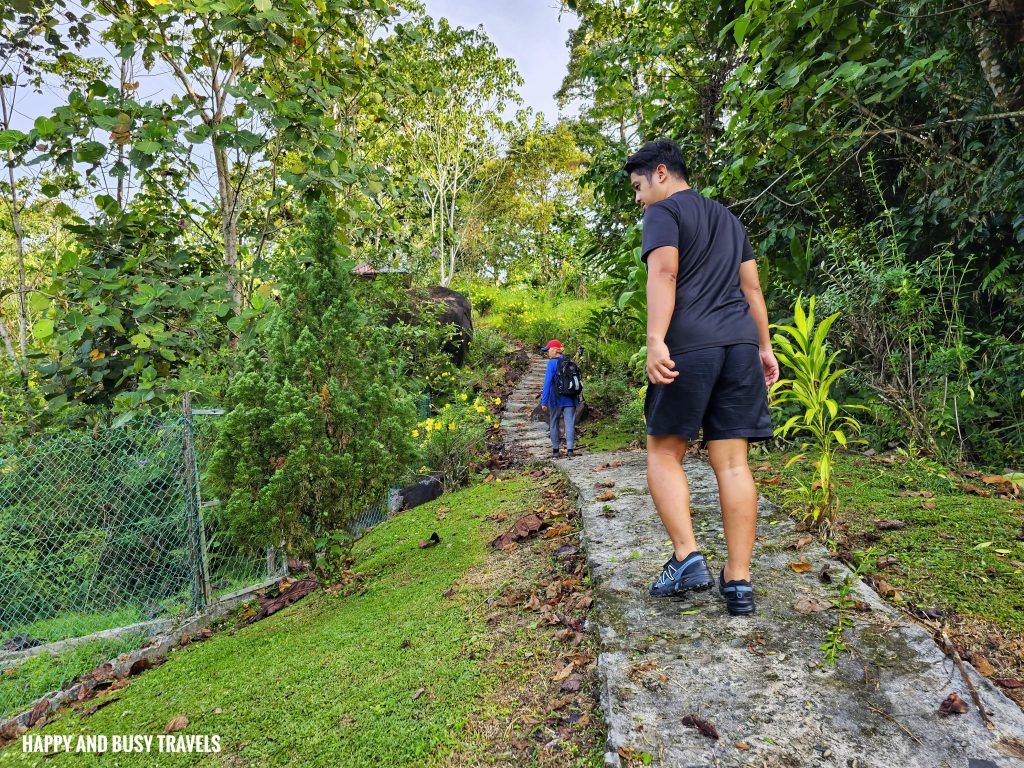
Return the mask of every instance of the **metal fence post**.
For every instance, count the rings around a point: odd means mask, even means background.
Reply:
[[[183,394],[182,408],[184,419],[184,480],[186,488],[186,512],[193,572],[195,601],[197,608],[207,607],[212,601],[212,591],[208,553],[203,516],[198,463],[195,450],[193,431],[193,417],[191,405],[191,393],[187,392]]]

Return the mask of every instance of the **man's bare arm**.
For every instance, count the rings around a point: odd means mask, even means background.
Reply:
[[[654,384],[667,384],[678,376],[678,371],[672,370],[675,364],[671,359],[665,338],[672,316],[675,303],[678,266],[678,249],[670,246],[661,246],[651,251],[648,257],[647,302],[648,307],[647,328],[647,375]]]
[[[751,259],[740,263],[740,286],[748,302],[751,314],[755,321],[758,329],[760,353],[765,376],[766,385],[771,386],[779,377],[779,368],[772,349],[766,305],[760,285],[758,268],[755,260]]]

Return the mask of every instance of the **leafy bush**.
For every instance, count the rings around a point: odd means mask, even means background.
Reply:
[[[226,413],[210,467],[210,477],[223,503],[222,513],[232,533],[244,543],[284,542],[289,552],[315,560],[318,550],[325,547],[328,570],[344,556],[350,521],[381,498],[393,479],[400,476],[413,461],[416,449],[408,434],[415,417],[415,399],[403,389],[393,339],[379,325],[368,323],[368,315],[353,297],[348,249],[336,240],[337,223],[329,206],[323,201],[313,206],[303,229],[285,255],[280,284],[281,304],[270,324],[267,362],[250,355],[245,372],[234,379],[227,393]]]
[[[455,489],[466,481],[469,469],[475,458],[482,456],[485,446],[487,428],[497,428],[498,420],[491,414],[483,400],[479,396],[470,401],[469,396],[463,392],[451,402],[442,407],[436,414],[420,422],[411,434],[417,440],[427,465],[438,475],[446,492]],[[495,399],[494,404],[499,405],[501,400]]]

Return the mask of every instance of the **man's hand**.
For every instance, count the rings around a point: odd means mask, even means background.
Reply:
[[[663,342],[649,342],[647,350],[646,371],[651,382],[655,384],[669,384],[679,375],[679,371],[674,371],[675,363],[671,358],[667,345]]]
[[[779,365],[771,348],[766,349],[760,348],[759,353],[764,375],[766,386],[769,387],[779,379]]]

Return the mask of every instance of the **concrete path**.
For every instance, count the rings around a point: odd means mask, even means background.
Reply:
[[[591,619],[600,638],[599,672],[604,711],[609,726],[608,765],[644,764],[689,768],[713,766],[892,768],[982,768],[1024,766],[1024,712],[964,662],[995,727],[987,730],[957,668],[924,629],[910,622],[816,543],[796,551],[790,547],[799,537],[788,517],[763,497],[759,502],[758,542],[753,573],[759,612],[753,617],[729,617],[716,590],[682,601],[652,599],[646,591],[672,550],[648,494],[644,452],[619,452],[584,455],[555,462],[574,484],[584,516],[583,544],[594,584],[595,605]],[[544,379],[544,360],[537,360],[509,399],[503,421],[507,443],[527,459],[549,460],[546,424],[529,419]],[[688,458],[684,465],[689,479],[696,534],[716,576],[726,557],[715,477],[705,461]],[[820,647],[837,621],[839,588],[850,575],[850,596],[871,610],[843,612],[852,626],[843,633],[844,650],[835,666],[825,665]],[[966,713],[939,717],[939,705],[953,691],[969,705]],[[717,732],[717,740],[683,723],[689,715],[711,723]],[[802,560],[812,567],[798,574],[788,564]],[[823,583],[818,574],[827,566],[832,584]],[[793,606],[816,607],[826,610],[803,613]]]

